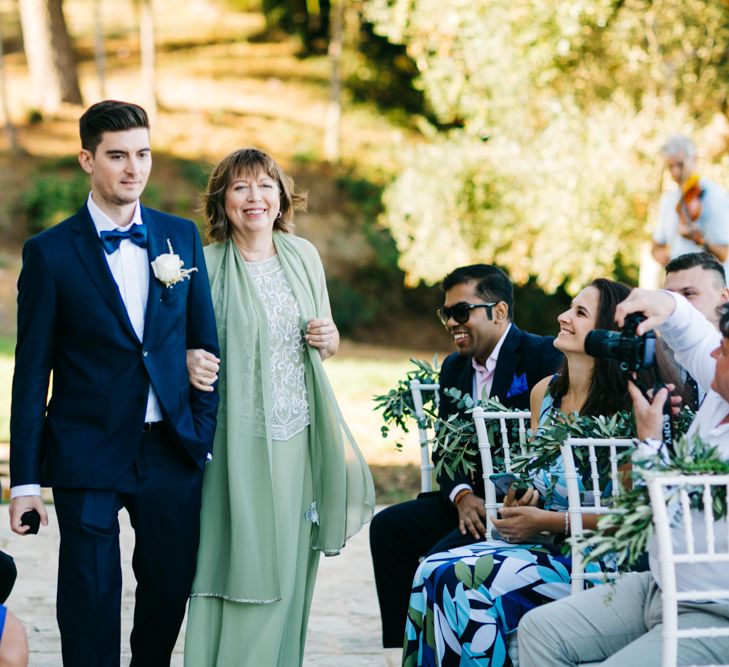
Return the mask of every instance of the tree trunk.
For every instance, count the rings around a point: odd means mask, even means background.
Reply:
[[[107,99],[106,86],[106,64],[103,22],[101,7],[101,0],[94,0],[95,50],[95,60],[98,78],[100,99]]]
[[[4,57],[2,27],[2,23],[0,20],[0,89],[1,107],[5,130],[7,135],[11,152],[14,156],[23,152],[18,142],[16,129],[12,123],[10,116],[8,104],[7,85],[4,64]]]
[[[330,25],[331,30],[328,49],[328,53],[331,67],[330,82],[330,98],[327,106],[324,149],[325,159],[331,162],[338,162],[340,158],[341,97],[340,63],[342,50],[344,0],[335,0]]]
[[[33,103],[36,108],[47,113],[52,113],[58,110],[61,102],[83,105],[77,73],[75,60],[62,9],[62,0],[19,0],[24,47],[33,86]]]
[[[155,31],[153,11],[153,0],[136,0],[139,14],[139,34],[142,87],[144,94],[146,110],[151,120],[156,118],[158,100],[156,82],[156,74]]]

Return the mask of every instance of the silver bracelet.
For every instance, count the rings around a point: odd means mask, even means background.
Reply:
[[[565,524],[564,533],[565,537],[570,535],[570,524],[569,511],[564,512]]]

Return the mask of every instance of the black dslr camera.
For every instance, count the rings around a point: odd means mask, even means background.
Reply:
[[[646,319],[642,313],[634,313],[627,316],[622,331],[601,330],[597,329],[588,333],[585,340],[585,352],[591,356],[617,360],[624,372],[629,373],[652,367],[655,363],[656,338],[653,330],[639,336],[636,332],[637,326]]]
[[[652,399],[645,385],[637,376],[633,377],[634,372],[653,367],[656,362],[656,337],[653,330],[639,336],[636,332],[637,326],[647,318],[641,313],[634,313],[627,316],[620,332],[608,330],[594,330],[588,333],[585,340],[585,352],[591,356],[617,360],[622,371],[634,382],[649,401]],[[662,440],[671,452],[672,450],[674,437],[673,428],[670,391],[663,408]],[[656,368],[657,381],[653,388],[653,394],[666,385],[660,383],[659,373]]]

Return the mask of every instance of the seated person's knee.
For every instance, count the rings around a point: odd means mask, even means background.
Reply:
[[[5,602],[13,588],[17,575],[17,569],[13,558],[8,554],[0,550],[0,604]]]
[[[544,632],[545,622],[550,614],[552,605],[547,604],[535,608],[526,613],[520,620],[518,626],[518,637],[521,646],[526,642],[533,641]]]
[[[26,667],[28,663],[28,644],[25,630],[23,626],[14,614],[8,610],[0,642],[0,667]]]

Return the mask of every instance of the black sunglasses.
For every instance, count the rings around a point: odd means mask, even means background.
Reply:
[[[487,316],[490,321],[492,318],[492,309],[498,302],[493,302],[477,304],[472,304],[465,302],[460,302],[450,307],[443,307],[437,310],[437,314],[444,327],[451,317],[459,324],[464,324],[469,321],[471,310],[482,307],[487,308]]]

